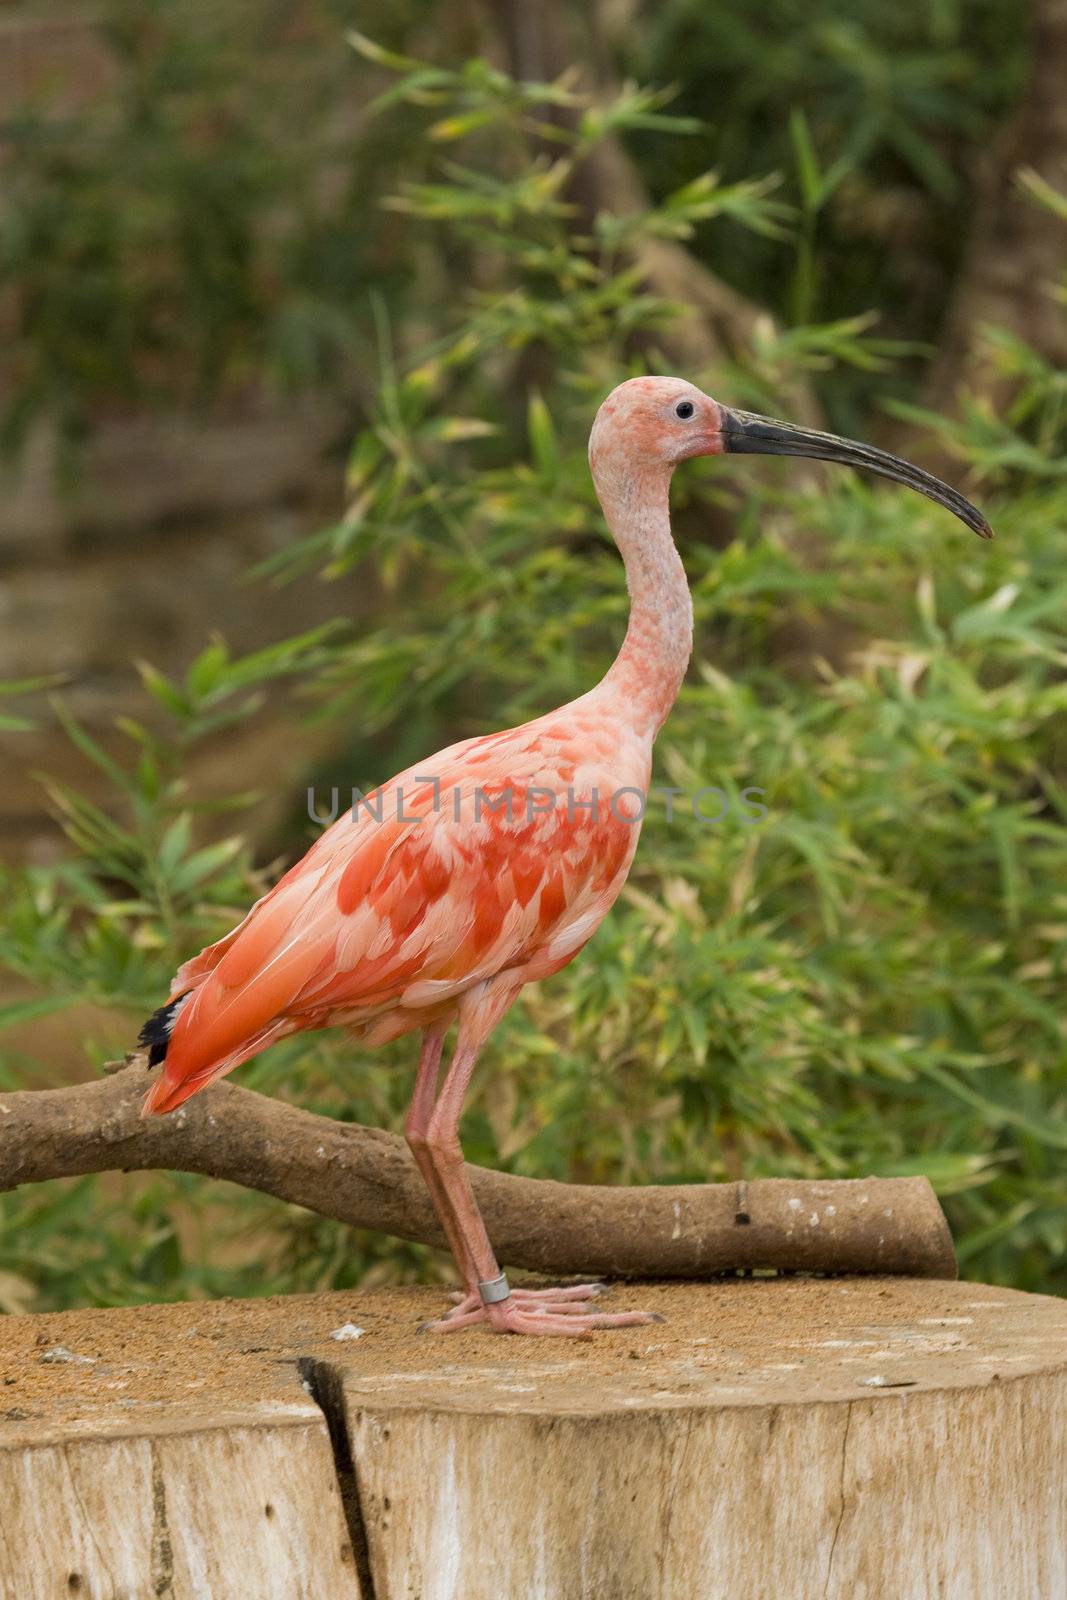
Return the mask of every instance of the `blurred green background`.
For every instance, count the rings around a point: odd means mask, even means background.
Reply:
[[[373,3],[107,0],[92,7],[9,4],[0,11],[0,597],[4,612],[0,1084],[36,1088],[89,1076],[128,1046],[180,960],[226,929],[312,838],[307,786],[369,786],[434,747],[539,713],[595,682],[622,638],[626,591],[584,465],[588,423],[608,387],[634,372],[680,372],[727,401],[879,441],[947,474],[988,511],[999,538],[986,548],[926,501],[795,463],[692,463],[675,482],[675,530],[694,589],[697,646],[685,689],[656,749],[658,783],[765,790],[766,820],[704,827],[653,808],[626,894],[579,961],[523,998],[488,1047],[464,1127],[469,1158],[533,1175],[610,1183],[927,1172],[945,1201],[967,1275],[1065,1293],[1067,1078],[1061,998],[1067,950],[1067,407],[1064,242],[1067,237],[1066,19],[1050,0],[724,5],[717,0]],[[445,1258],[198,1178],[158,1175],[57,1181],[0,1196],[0,1308],[15,1310],[381,1282],[448,1274]],[[273,1048],[239,1080],[331,1115],[399,1128],[413,1073],[411,1040],[369,1055],[326,1034]]]

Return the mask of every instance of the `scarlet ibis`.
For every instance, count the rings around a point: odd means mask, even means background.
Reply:
[[[147,1023],[140,1038],[163,1069],[145,1099],[144,1112],[166,1113],[282,1036],[339,1025],[370,1046],[419,1030],[422,1045],[405,1132],[465,1286],[453,1309],[428,1327],[446,1333],[483,1322],[498,1332],[567,1336],[651,1320],[644,1312],[605,1313],[592,1307],[601,1285],[512,1290],[502,1273],[466,1176],[458,1131],[464,1097],[483,1043],[527,983],[547,978],[572,960],[595,932],[623,887],[638,843],[654,740],[676,697],[692,650],[692,608],[686,577],[670,532],[669,487],[674,467],[691,457],[743,453],[803,456],[862,468],[918,490],[950,510],[983,538],[992,536],[986,520],[962,495],[924,471],[877,448],[726,407],[680,378],[642,377],[621,384],[602,402],[592,430],[588,456],[599,501],[624,562],[631,603],[626,639],[602,681],[580,697],[521,726],[462,741],[411,767],[336,821],[233,931],[180,967],[167,1002]],[[439,1085],[443,1043],[452,1022],[459,1024],[454,1053]]]

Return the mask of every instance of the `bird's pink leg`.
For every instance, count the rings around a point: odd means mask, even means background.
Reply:
[[[405,1122],[405,1137],[427,1188],[465,1286],[465,1292],[454,1294],[455,1308],[445,1315],[450,1320],[481,1311],[482,1304],[477,1287],[477,1272],[456,1229],[453,1216],[427,1148],[427,1134],[437,1095],[437,1083],[446,1028],[424,1031],[413,1094]],[[545,1302],[561,1312],[582,1312],[590,1300],[603,1290],[604,1285],[591,1283],[543,1290],[517,1288],[511,1293],[518,1302],[532,1303]]]
[[[415,1084],[405,1123],[405,1138],[429,1192],[430,1197],[469,1297],[477,1301],[477,1273],[454,1223],[428,1150],[428,1130],[437,1095],[437,1083],[446,1029],[424,1031]]]
[[[458,1130],[462,1106],[482,1042],[514,997],[513,992],[483,993],[481,1005],[468,1001],[467,1016],[461,1006],[459,1036],[455,1053],[425,1131],[426,1150],[436,1181],[430,1192],[448,1237],[456,1236],[463,1254],[456,1253],[460,1271],[469,1260],[476,1274],[478,1301],[470,1305],[468,1297],[444,1319],[427,1325],[428,1331],[443,1332],[485,1321],[496,1331],[548,1335],[583,1335],[596,1327],[625,1326],[659,1320],[648,1313],[585,1314],[566,1297],[553,1300],[551,1291],[509,1291],[503,1282],[504,1296],[482,1304],[486,1286],[501,1283],[501,1272],[467,1178]]]

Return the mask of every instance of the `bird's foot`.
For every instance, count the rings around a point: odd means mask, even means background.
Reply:
[[[592,1301],[604,1291],[606,1285],[593,1283],[536,1290],[516,1288],[503,1300],[483,1306],[477,1291],[452,1296],[457,1303],[442,1319],[421,1324],[420,1332],[444,1333],[484,1323],[495,1332],[550,1336],[588,1337],[594,1329],[640,1325],[664,1321],[658,1314],[638,1311],[607,1313],[589,1310]]]
[[[591,1302],[606,1290],[607,1285],[598,1281],[583,1284],[534,1289],[521,1287],[511,1288],[509,1299],[527,1310],[537,1309],[571,1315],[586,1312],[590,1309]],[[454,1308],[444,1315],[449,1320],[482,1309],[482,1300],[476,1290],[452,1292],[449,1296]]]

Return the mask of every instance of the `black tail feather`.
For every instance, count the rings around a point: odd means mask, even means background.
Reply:
[[[178,1013],[189,992],[187,991],[153,1013],[143,1026],[138,1037],[138,1044],[148,1049],[148,1068],[154,1067],[165,1059],[173,1027]]]

